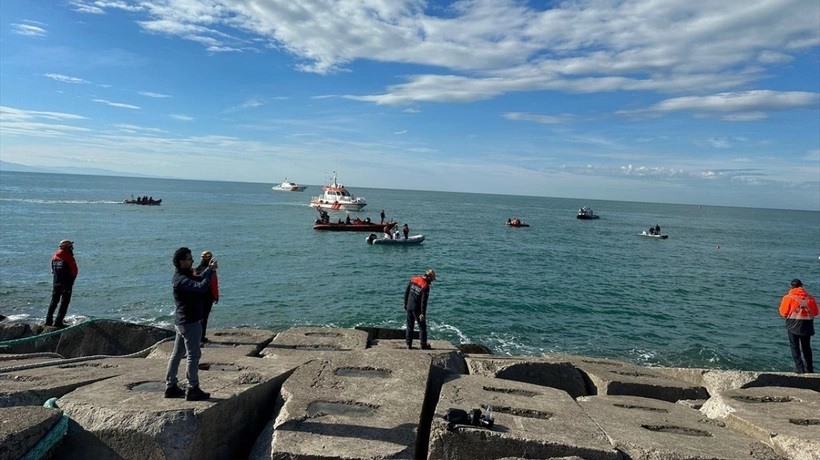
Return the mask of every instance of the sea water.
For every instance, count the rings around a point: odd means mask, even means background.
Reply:
[[[755,370],[791,370],[786,331],[776,309],[792,278],[802,278],[809,292],[820,295],[820,212],[439,192],[375,189],[348,184],[351,192],[368,200],[366,210],[350,215],[379,221],[379,211],[427,238],[421,246],[374,246],[364,243],[368,233],[315,231],[311,227],[318,214],[307,202],[321,191],[315,184],[302,193],[272,191],[270,184],[0,172],[0,313],[16,321],[42,321],[51,294],[50,258],[61,239],[73,239],[80,272],[68,314],[72,322],[88,317],[113,318],[164,327],[172,325],[174,307],[171,290],[172,254],[179,246],[191,247],[196,259],[202,250],[211,250],[219,262],[220,300],[209,319],[211,328],[244,326],[279,331],[296,325],[404,327],[403,297],[409,278],[433,267],[439,275],[431,290],[428,311],[430,339],[487,344],[495,353],[524,355],[558,352],[615,358],[641,364]],[[163,199],[162,206],[140,206],[121,203],[133,195]],[[637,235],[656,223],[670,239],[658,240]],[[601,219],[585,221],[574,217],[581,206],[590,206]],[[511,228],[504,224],[514,216],[531,225],[527,228]],[[340,211],[330,218],[345,219]]]

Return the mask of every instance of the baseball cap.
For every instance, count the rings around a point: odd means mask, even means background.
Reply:
[[[427,269],[424,275],[431,281],[435,281],[436,279],[436,272],[432,269]]]
[[[791,282],[791,287],[802,287],[803,285],[802,281],[799,279],[793,279]]]
[[[73,241],[69,240],[61,240],[59,244],[59,248],[63,249],[66,248],[73,246]]]

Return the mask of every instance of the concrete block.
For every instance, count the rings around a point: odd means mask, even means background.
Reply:
[[[368,332],[352,329],[313,327],[298,327],[289,329],[278,334],[268,346],[259,353],[263,356],[274,355],[283,350],[290,350],[316,352],[363,350],[367,348]]]
[[[705,458],[716,459],[778,459],[777,455],[768,447],[751,438],[741,435],[706,417],[698,411],[682,405],[654,399],[629,396],[589,396],[578,399],[579,405],[607,435],[611,443],[633,460],[652,459],[700,460]]]
[[[572,363],[558,359],[540,357],[523,357],[501,356],[479,354],[464,356],[470,375],[479,375],[545,386],[559,389],[565,391],[573,398],[586,395],[587,391],[584,379],[582,375]]]
[[[443,385],[431,427],[428,459],[470,460],[484,458],[550,458],[575,456],[587,459],[620,459],[619,454],[609,443],[604,434],[565,391],[549,387],[475,375],[453,376]],[[469,411],[476,408],[486,409],[489,404],[493,407],[494,425],[490,428],[477,427],[469,425],[450,425],[444,417],[450,407]]]
[[[418,458],[417,445],[417,431],[421,418],[426,389],[431,367],[430,357],[424,353],[411,353],[407,352],[359,352],[335,353],[300,366],[282,386],[278,416],[266,432],[269,439],[261,435],[249,459],[312,458],[378,459],[383,458]]]
[[[137,358],[108,358],[71,363],[67,363],[0,374],[0,407],[23,406],[41,406],[49,399],[53,397],[60,397],[78,388],[103,380],[128,373],[139,366],[142,360]],[[58,362],[66,360],[48,360],[48,362]]]
[[[709,397],[705,387],[670,377],[652,368],[643,367],[624,362],[601,358],[592,358],[574,355],[558,354],[545,354],[544,357],[572,363],[583,375],[586,381],[588,395],[626,395],[657,399],[672,402],[689,399],[704,399]]]
[[[729,390],[715,394],[704,405],[700,411],[708,416],[723,421],[728,427],[771,446],[778,452],[795,460],[820,459],[820,393],[811,390],[774,387],[757,387],[737,390]]]
[[[56,425],[62,417],[62,411],[41,407],[14,407],[0,408],[0,451],[0,460],[12,460],[21,459],[33,449]]]
[[[791,372],[766,372],[748,371],[716,370],[697,368],[652,368],[667,376],[705,387],[710,395],[723,391],[745,388],[775,386],[808,389],[820,392],[820,374],[799,374]]]
[[[206,352],[200,363],[200,380],[202,389],[211,393],[209,401],[188,402],[183,399],[165,399],[163,395],[166,364],[163,360],[143,359],[140,367],[124,375],[77,389],[58,400],[58,405],[75,422],[65,446],[60,452],[60,458],[192,459],[229,459],[245,457],[258,434],[272,415],[276,396],[281,384],[294,369],[277,361],[246,357],[234,358],[229,362],[214,361]],[[184,361],[180,370],[184,374]]]

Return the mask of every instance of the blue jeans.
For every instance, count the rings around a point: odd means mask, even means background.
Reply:
[[[173,351],[168,363],[166,377],[166,386],[172,386],[177,385],[178,381],[177,376],[179,365],[183,357],[187,355],[186,374],[189,388],[199,386],[198,371],[198,366],[201,355],[200,344],[202,332],[201,322],[198,321],[193,323],[175,325],[176,333],[176,337]]]
[[[418,322],[420,334],[420,341],[422,346],[427,345],[427,335],[426,316],[424,321],[420,321],[418,317],[422,313],[420,311],[407,310],[406,333],[406,342],[407,346],[412,346],[413,336],[415,324]]]

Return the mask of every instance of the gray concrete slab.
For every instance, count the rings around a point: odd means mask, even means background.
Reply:
[[[98,355],[106,355],[119,356],[131,354],[145,349],[155,344],[161,340],[174,335],[173,331],[165,329],[113,320],[99,320],[80,327],[66,329],[62,335],[54,351],[68,358]]]
[[[820,374],[799,374],[791,372],[767,372],[747,371],[717,370],[698,368],[652,368],[667,376],[705,387],[710,395],[723,391],[735,389],[772,386],[809,389],[820,392]]]
[[[14,460],[21,459],[33,449],[55,426],[62,417],[62,412],[56,409],[40,407],[21,407],[0,408],[0,456],[0,460]],[[41,452],[45,455],[49,452]]]
[[[245,357],[254,357],[258,355],[260,347],[255,344],[234,344],[215,342],[210,342],[205,344],[201,348],[203,355],[220,356],[226,359],[232,355],[238,358]],[[173,352],[174,345],[174,341],[168,341],[158,345],[145,357],[151,359],[168,360]]]
[[[293,350],[311,352],[353,351],[366,349],[368,342],[368,333],[362,330],[335,328],[311,327],[296,327],[279,333],[267,347],[260,351],[260,356],[276,355],[283,351]]]
[[[565,391],[573,398],[587,394],[585,381],[581,373],[570,362],[558,359],[539,357],[525,357],[503,356],[481,354],[464,356],[469,374],[498,378],[555,388]]]
[[[700,410],[708,416],[722,421],[729,427],[773,447],[777,452],[796,460],[820,459],[820,393],[811,390],[775,387],[759,387],[743,389],[722,391],[712,396]]]
[[[209,401],[188,402],[183,399],[167,399],[163,398],[165,361],[156,359],[143,359],[140,367],[124,375],[82,387],[60,398],[58,404],[75,424],[65,448],[60,451],[61,458],[90,458],[88,452],[92,452],[94,457],[108,458],[159,459],[242,458],[246,456],[257,435],[272,416],[278,388],[294,369],[281,361],[246,357],[233,357],[225,363],[206,353],[201,360],[200,380],[202,389],[211,393]]]
[[[267,432],[268,439],[261,435],[249,459],[307,458],[335,458],[358,459],[395,458],[417,458],[416,434],[421,417],[427,384],[431,368],[431,359],[427,354],[396,351],[374,352],[358,352],[336,353],[300,366],[282,386],[278,416]]]
[[[431,426],[428,459],[470,460],[484,458],[549,458],[575,456],[587,459],[619,459],[619,454],[609,443],[604,434],[565,391],[545,386],[475,375],[453,376],[443,385]],[[492,405],[495,422],[492,428],[475,427],[470,425],[457,425],[449,426],[444,417],[450,407],[470,411],[476,408],[486,409],[488,405]]]
[[[699,412],[686,406],[655,399],[630,396],[586,396],[578,399],[578,404],[606,434],[611,443],[633,460],[654,459],[698,460],[703,459],[775,459],[780,458],[772,449],[753,439],[728,429],[720,423],[709,419]]]
[[[60,397],[78,388],[103,380],[127,373],[140,366],[142,360],[137,358],[108,358],[44,367],[8,372],[0,374],[0,407],[25,406],[41,406],[44,402],[53,397]],[[66,360],[49,360],[45,362],[61,362]]]
[[[709,398],[705,387],[667,376],[652,368],[638,366],[630,363],[601,358],[592,358],[575,355],[549,353],[542,356],[551,359],[570,362],[581,372],[585,379],[588,395],[626,395],[650,398],[673,402],[680,400]]]
[[[414,345],[415,349],[407,349],[404,339],[376,339],[371,342],[368,351],[379,352],[386,350],[404,351],[408,353],[422,353],[431,357],[433,365],[446,371],[459,374],[467,374],[466,363],[462,354],[455,345],[447,341],[432,340],[428,342],[432,349],[426,350],[419,349],[418,344]]]

